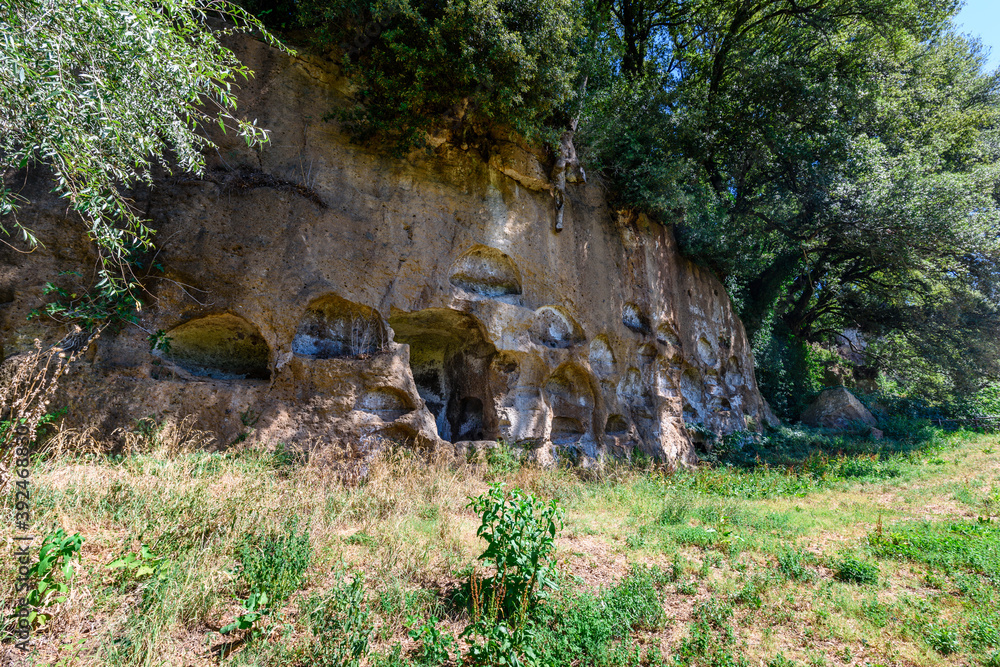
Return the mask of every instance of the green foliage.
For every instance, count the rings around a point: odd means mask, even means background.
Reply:
[[[950,624],[946,623],[932,623],[925,628],[924,635],[927,642],[934,650],[943,655],[948,655],[959,652],[960,648],[960,634],[957,628]]]
[[[47,282],[42,294],[55,298],[41,308],[32,310],[29,314],[29,320],[44,316],[63,323],[71,322],[76,323],[86,330],[92,330],[110,322],[119,323],[136,321],[135,313],[138,303],[128,284],[103,275],[91,289],[81,288],[79,293],[70,291],[51,282]],[[126,251],[123,255],[125,261],[130,264],[135,264],[133,251]],[[79,274],[72,272],[64,272],[59,275],[71,275],[80,278]]]
[[[32,232],[13,215],[27,200],[9,187],[24,168],[43,165],[51,170],[56,189],[83,219],[101,260],[98,283],[93,290],[48,307],[50,316],[91,321],[130,314],[136,296],[130,261],[136,251],[150,246],[152,233],[130,200],[129,189],[138,184],[151,185],[154,161],[166,170],[203,171],[206,150],[214,146],[202,131],[209,125],[233,129],[254,146],[267,138],[254,124],[238,118],[232,81],[251,74],[219,40],[228,34],[261,30],[262,24],[226,0],[123,0],[17,0],[0,10],[0,174],[0,214],[5,222],[0,231],[19,234],[29,246],[37,242]],[[209,26],[218,17],[230,22],[221,30]]]
[[[663,508],[660,513],[659,518],[659,523],[666,525],[677,525],[682,523],[685,519],[690,511],[690,503],[686,498],[675,496],[669,496],[663,500]]]
[[[301,534],[297,534],[298,520],[295,516],[285,521],[281,531],[270,534],[247,536],[239,550],[240,578],[250,591],[266,595],[266,599],[272,604],[281,603],[292,593],[300,588],[311,558],[311,548],[308,527],[304,528]]]
[[[517,470],[521,465],[521,453],[513,446],[503,441],[499,441],[494,447],[487,448],[484,453],[488,469],[487,477],[492,480],[501,480],[511,473]]]
[[[138,552],[131,552],[113,560],[107,565],[107,570],[121,570],[131,575],[133,579],[141,579],[153,575],[159,578],[165,577],[164,566],[167,559],[163,556],[155,556],[144,543]]]
[[[994,649],[1000,647],[1000,618],[995,615],[989,615],[973,619],[970,623],[965,632],[965,638],[968,643],[974,647],[981,650],[986,649]]]
[[[923,563],[947,573],[966,572],[984,575],[994,582],[1000,582],[1000,524],[987,519],[973,521],[911,522],[896,525],[887,530],[870,534],[867,540],[877,556],[900,559]]]
[[[588,62],[589,84],[578,136],[588,165],[606,175],[620,204],[644,210],[665,223],[676,224],[682,250],[716,271],[729,287],[755,347],[759,384],[779,415],[797,417],[816,384],[816,366],[805,345],[854,327],[879,341],[868,353],[868,363],[926,391],[963,392],[1000,373],[1000,286],[996,188],[1000,77],[985,72],[982,46],[949,32],[954,3],[927,1],[899,3],[877,0],[806,4],[777,1],[718,3],[682,0],[668,4],[613,0],[597,4],[589,17],[597,55]]]
[[[505,491],[502,484],[494,484],[486,493],[472,499],[468,506],[480,516],[482,522],[476,534],[488,544],[478,560],[495,572],[472,585],[475,597],[477,589],[484,595],[480,603],[495,609],[497,619],[513,619],[524,614],[525,609],[534,609],[547,595],[547,589],[556,588],[554,573],[554,539],[562,524],[563,512],[554,501],[547,504],[518,489]]]
[[[61,528],[44,537],[39,551],[38,560],[28,570],[28,580],[34,583],[34,588],[29,588],[25,598],[31,610],[28,616],[29,624],[45,625],[52,617],[47,610],[51,607],[66,602],[77,565],[73,561],[83,546],[84,538],[78,533],[70,536]]]
[[[242,605],[243,609],[233,622],[224,626],[220,630],[220,634],[228,634],[236,630],[243,631],[250,631],[251,637],[259,636],[262,632],[261,628],[255,627],[258,622],[271,615],[272,611],[270,604],[272,601],[266,592],[254,591]]]
[[[150,352],[154,352],[159,349],[163,354],[168,355],[171,353],[171,339],[164,330],[160,329],[149,335],[147,339],[150,346]]]
[[[878,582],[879,569],[877,564],[862,560],[854,556],[846,555],[837,560],[833,563],[834,575],[837,580],[850,583],[874,585]]]
[[[823,387],[816,381],[815,364],[811,348],[803,338],[795,336],[779,323],[756,332],[754,348],[757,381],[761,392],[777,416],[786,421],[797,421],[799,416]]]
[[[450,634],[441,632],[437,626],[439,622],[437,616],[431,616],[428,620],[419,625],[414,617],[410,619],[412,627],[408,634],[410,638],[418,643],[417,656],[418,664],[428,667],[435,667],[451,660],[451,653],[455,648],[456,641]]]
[[[369,641],[373,631],[370,614],[365,604],[364,581],[360,575],[355,575],[349,582],[341,574],[331,589],[321,596],[316,596],[309,601],[308,610],[313,639],[308,651],[306,664],[322,667],[357,667],[368,653]]]
[[[708,600],[695,605],[693,612],[695,620],[690,626],[689,635],[678,644],[675,655],[678,665],[706,665],[734,667],[748,664],[744,659],[736,657],[733,653],[735,634],[730,623],[733,612],[732,606],[717,600]]]
[[[654,568],[635,567],[619,584],[598,593],[582,590],[555,600],[550,624],[538,634],[539,653],[538,664],[548,667],[570,667],[574,665],[622,665],[621,642],[638,630],[655,631],[661,629],[665,622],[662,587],[668,578],[666,574]]]
[[[563,511],[553,501],[546,504],[518,489],[505,491],[500,484],[494,484],[486,493],[472,499],[468,506],[480,516],[482,522],[476,534],[487,542],[487,547],[478,559],[494,572],[483,578],[474,570],[469,585],[472,621],[460,635],[471,644],[465,656],[469,665],[511,665],[532,664],[536,658],[536,639],[544,609],[542,604],[548,597],[548,589],[555,589],[554,539],[562,524]]]
[[[777,556],[778,568],[779,572],[790,579],[798,581],[810,581],[816,578],[815,572],[807,566],[813,559],[812,555],[807,552],[797,550],[789,548],[781,550]]]
[[[425,144],[426,133],[448,127],[455,142],[474,144],[491,131],[503,126],[534,139],[551,137],[551,126],[576,96],[577,76],[575,46],[580,30],[579,6],[569,0],[527,0],[522,2],[453,0],[440,3],[423,3],[412,0],[281,0],[247,0],[244,4],[273,24],[310,28],[318,49],[337,48],[346,72],[354,78],[355,92],[351,106],[333,113],[350,128],[357,140],[383,139],[402,152]]]
[[[767,667],[796,667],[796,663],[793,661],[785,657],[783,654],[779,653],[777,656],[767,663]]]

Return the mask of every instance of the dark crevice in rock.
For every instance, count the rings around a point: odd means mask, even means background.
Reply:
[[[646,335],[651,332],[650,322],[649,318],[637,304],[633,303],[627,303],[623,306],[622,317],[622,322],[626,327],[635,332]]]
[[[432,308],[408,313],[396,312],[390,318],[396,341],[410,346],[410,364],[418,393],[434,416],[440,437],[451,442],[470,440],[491,440],[499,437],[499,421],[495,410],[494,393],[490,377],[491,364],[497,352],[481,323],[473,316],[452,309]]]
[[[535,342],[555,349],[572,347],[585,341],[585,334],[582,328],[570,314],[563,308],[559,306],[543,306],[536,311],[531,329],[531,337]]]

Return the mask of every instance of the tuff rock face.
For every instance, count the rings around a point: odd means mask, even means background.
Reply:
[[[596,184],[571,184],[564,195],[562,232],[553,232],[553,190],[547,178],[552,159],[499,137],[490,156],[436,137],[434,150],[396,159],[352,145],[325,115],[343,100],[346,84],[331,64],[315,59],[286,57],[257,42],[239,47],[257,76],[241,91],[241,110],[272,131],[271,144],[257,153],[219,136],[222,147],[206,179],[163,177],[153,191],[135,195],[158,231],[155,261],[163,269],[145,282],[150,293],[137,325],[105,333],[62,387],[58,402],[68,407],[67,423],[98,426],[106,434],[141,417],[178,418],[191,414],[224,445],[246,436],[307,447],[323,458],[358,450],[381,436],[422,446],[501,439],[532,447],[542,461],[566,452],[589,459],[641,451],[683,466],[696,460],[686,421],[723,433],[760,423],[770,416],[755,383],[751,354],[741,325],[720,282],[679,255],[671,230],[638,216],[611,211]],[[25,193],[35,203],[20,215],[46,246],[32,254],[0,249],[0,332],[6,357],[25,351],[36,337],[58,341],[66,326],[25,317],[48,300],[42,288],[61,271],[92,272],[93,253],[63,203],[47,195],[45,181],[28,175]],[[147,335],[165,330],[169,344],[151,352]]]
[[[846,431],[855,429],[859,426],[865,426],[874,430],[877,425],[877,421],[870,411],[846,388],[840,387],[825,390],[817,397],[816,401],[801,414],[801,420],[804,424],[815,427]]]

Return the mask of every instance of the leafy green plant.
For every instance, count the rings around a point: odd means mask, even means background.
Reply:
[[[548,597],[547,589],[555,589],[554,566],[554,539],[562,524],[563,511],[553,502],[546,504],[518,489],[505,491],[500,484],[495,484],[486,493],[472,499],[468,506],[481,516],[481,524],[476,534],[487,542],[487,547],[477,559],[493,571],[485,577],[474,569],[469,581],[472,621],[460,635],[471,643],[465,658],[473,665],[509,665],[517,667],[524,661],[531,662],[537,657],[534,645],[539,618],[543,612],[540,603]]]
[[[409,637],[418,643],[417,658],[418,664],[428,667],[435,667],[449,661],[456,644],[455,639],[450,634],[441,632],[437,626],[439,621],[437,617],[433,616],[422,624],[418,624],[416,618],[411,618],[412,629],[408,633]]]
[[[129,573],[137,580],[155,574],[160,575],[162,566],[166,559],[162,556],[155,556],[146,545],[141,545],[139,552],[131,552],[112,561],[106,566],[108,570],[122,570]]]
[[[240,577],[250,591],[265,594],[272,603],[280,603],[287,599],[291,593],[300,588],[311,558],[311,545],[307,526],[299,535],[297,517],[289,517],[284,523],[281,530],[268,535],[247,537],[239,550],[240,568]]]
[[[956,653],[960,650],[960,633],[953,625],[944,623],[934,623],[928,625],[925,629],[924,636],[929,645],[936,651],[943,655],[950,655]]]
[[[52,617],[46,610],[67,600],[71,585],[77,566],[73,560],[81,549],[84,539],[79,533],[67,535],[64,529],[60,528],[44,537],[39,553],[38,560],[28,571],[29,581],[36,582],[26,595],[26,602],[32,609],[27,617],[30,624],[45,625]],[[62,582],[56,576],[61,573]]]
[[[220,633],[224,635],[236,630],[243,631],[250,631],[252,637],[259,636],[263,631],[255,625],[264,618],[271,615],[272,611],[269,605],[271,601],[266,592],[253,591],[243,605],[243,610],[238,614],[233,622],[221,628]]]
[[[157,350],[168,356],[171,352],[171,339],[165,330],[160,329],[149,335],[147,339],[150,346],[150,352],[154,352]]]
[[[995,615],[991,616],[974,618],[966,628],[965,635],[966,639],[969,644],[981,649],[990,648],[996,648],[1000,647],[1000,619]]]
[[[322,596],[315,596],[307,602],[307,611],[313,640],[307,651],[307,664],[322,667],[359,667],[362,658],[368,654],[369,641],[373,631],[369,612],[365,604],[364,579],[358,574],[348,581],[340,574],[335,585]]]
[[[119,324],[137,321],[136,310],[139,303],[135,294],[139,284],[135,281],[127,282],[116,276],[102,276],[91,289],[80,288],[78,293],[57,286],[50,282],[45,285],[44,294],[54,299],[39,309],[32,310],[29,314],[29,319],[47,317],[62,323],[75,323],[85,330],[92,330],[100,327],[107,323]],[[133,274],[138,269],[137,248],[122,247],[120,261],[129,265]],[[59,275],[71,275],[80,276],[76,272],[64,272]]]
[[[847,555],[834,562],[835,578],[841,581],[859,584],[876,584],[878,580],[879,570],[877,564],[861,560],[853,556]]]
[[[500,484],[495,484],[485,493],[471,500],[468,506],[480,516],[481,522],[476,535],[487,542],[487,547],[477,560],[494,570],[494,574],[478,579],[477,590],[483,595],[480,599],[482,604],[495,605],[501,618],[511,618],[526,606],[531,608],[547,596],[546,590],[557,586],[554,577],[554,539],[562,524],[564,512],[554,501],[546,504],[516,488],[506,492]]]

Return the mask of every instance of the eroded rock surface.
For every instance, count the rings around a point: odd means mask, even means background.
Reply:
[[[156,261],[164,270],[146,281],[150,297],[137,325],[104,335],[82,368],[65,382],[60,400],[70,408],[67,422],[99,426],[107,433],[142,417],[198,416],[199,427],[215,432],[223,445],[249,436],[313,448],[322,457],[363,449],[376,435],[423,446],[501,439],[531,447],[543,461],[566,451],[587,458],[628,455],[634,449],[681,465],[696,457],[685,422],[724,432],[763,422],[767,411],[757,390],[749,346],[722,284],[679,255],[671,230],[639,216],[610,211],[597,186],[571,182],[562,201],[563,232],[553,232],[553,199],[544,155],[502,141],[492,158],[438,139],[433,154],[415,153],[403,161],[355,146],[324,116],[341,101],[345,85],[333,66],[316,59],[290,59],[259,43],[243,43],[243,57],[258,74],[240,93],[242,111],[272,131],[271,145],[255,153],[224,136],[213,169],[227,178],[163,178],[152,192],[135,195],[158,231]],[[18,353],[38,337],[55,340],[66,331],[57,323],[25,320],[28,312],[45,304],[44,285],[62,270],[90,271],[94,257],[63,203],[47,197],[43,178],[25,192],[37,203],[21,214],[46,247],[30,255],[0,250],[0,330],[6,355]],[[168,347],[150,351],[149,333],[166,331]]]
[[[873,429],[877,426],[877,421],[870,411],[846,388],[840,387],[823,391],[812,404],[801,414],[801,421],[805,424],[810,426],[841,431],[855,430],[860,427],[865,427]]]

